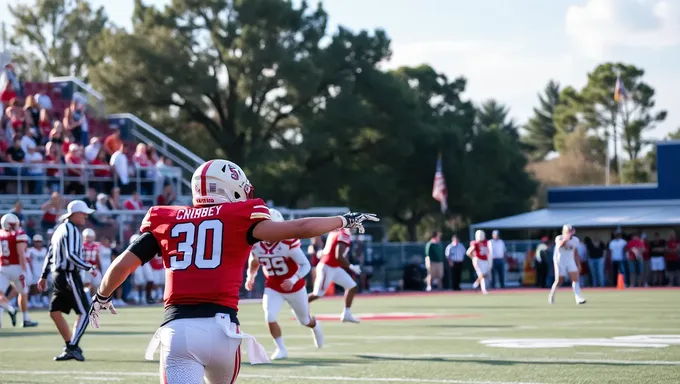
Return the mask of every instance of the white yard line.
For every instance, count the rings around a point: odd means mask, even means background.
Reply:
[[[412,383],[453,384],[543,384],[541,383],[529,382],[474,380],[432,379],[409,378],[389,377],[358,377],[336,376],[315,376],[293,375],[283,375],[278,373],[274,375],[250,374],[240,374],[238,378],[284,379],[299,380],[315,382],[332,381],[371,382],[389,382]],[[75,375],[91,375],[91,371],[47,371],[5,370],[0,370],[0,373],[14,375],[66,375],[70,376]],[[99,375],[106,376],[110,379],[122,376],[131,377],[158,377],[158,372],[98,372]]]

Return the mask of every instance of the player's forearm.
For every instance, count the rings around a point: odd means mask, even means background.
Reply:
[[[25,244],[22,248],[22,246],[17,246],[17,251],[21,268],[23,271],[27,271],[26,251],[26,249]]]
[[[127,251],[114,260],[103,277],[98,292],[101,296],[110,297],[114,290],[118,288],[132,272],[141,265],[141,261],[134,253]]]
[[[249,279],[254,277],[257,273],[258,267],[259,269],[259,264],[256,258],[252,257],[252,254],[249,260],[249,265],[247,273],[247,278]]]
[[[287,234],[284,238],[310,238],[317,237],[342,227],[344,223],[341,217],[337,216],[338,217],[312,218],[305,218],[293,220],[285,223],[289,223],[291,232]]]
[[[43,266],[41,274],[41,278],[46,279],[50,268],[51,262],[50,257],[51,259],[51,253],[48,252],[48,253],[45,258],[43,264]]]

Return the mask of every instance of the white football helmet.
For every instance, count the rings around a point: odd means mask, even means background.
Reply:
[[[216,159],[208,161],[199,167],[193,174],[191,183],[193,202],[193,206],[212,205],[226,203],[241,202],[252,198],[254,189],[243,171],[239,166],[232,162],[225,160]]]
[[[273,208],[269,208],[269,210],[270,216],[272,221],[277,222],[281,222],[285,221],[283,215],[277,210]]]
[[[82,235],[83,239],[86,241],[94,241],[96,237],[96,235],[93,229],[87,228],[83,230]]]
[[[8,213],[4,215],[3,215],[1,219],[0,220],[0,227],[5,230],[16,230],[20,225],[20,221],[18,217],[14,214],[12,213]]]
[[[482,230],[477,230],[475,233],[475,240],[478,241],[482,241],[486,240],[486,235],[484,231]]]

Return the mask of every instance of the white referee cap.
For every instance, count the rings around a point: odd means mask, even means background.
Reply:
[[[69,203],[67,207],[67,213],[61,216],[59,220],[64,220],[69,218],[73,213],[84,213],[89,215],[95,212],[95,210],[88,207],[84,201],[80,200],[74,200]]]
[[[32,237],[33,242],[44,242],[43,236],[39,234],[37,234]]]

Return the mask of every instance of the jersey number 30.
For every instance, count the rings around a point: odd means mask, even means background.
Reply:
[[[177,250],[181,255],[174,255],[169,258],[170,265],[170,269],[175,270],[183,270],[189,268],[192,264],[201,269],[213,269],[218,267],[221,262],[223,227],[222,221],[214,219],[203,221],[197,226],[192,223],[181,223],[174,226],[171,231],[171,238],[177,238],[185,234],[185,240],[177,244]],[[212,232],[212,246],[211,253],[207,254],[208,231]]]

